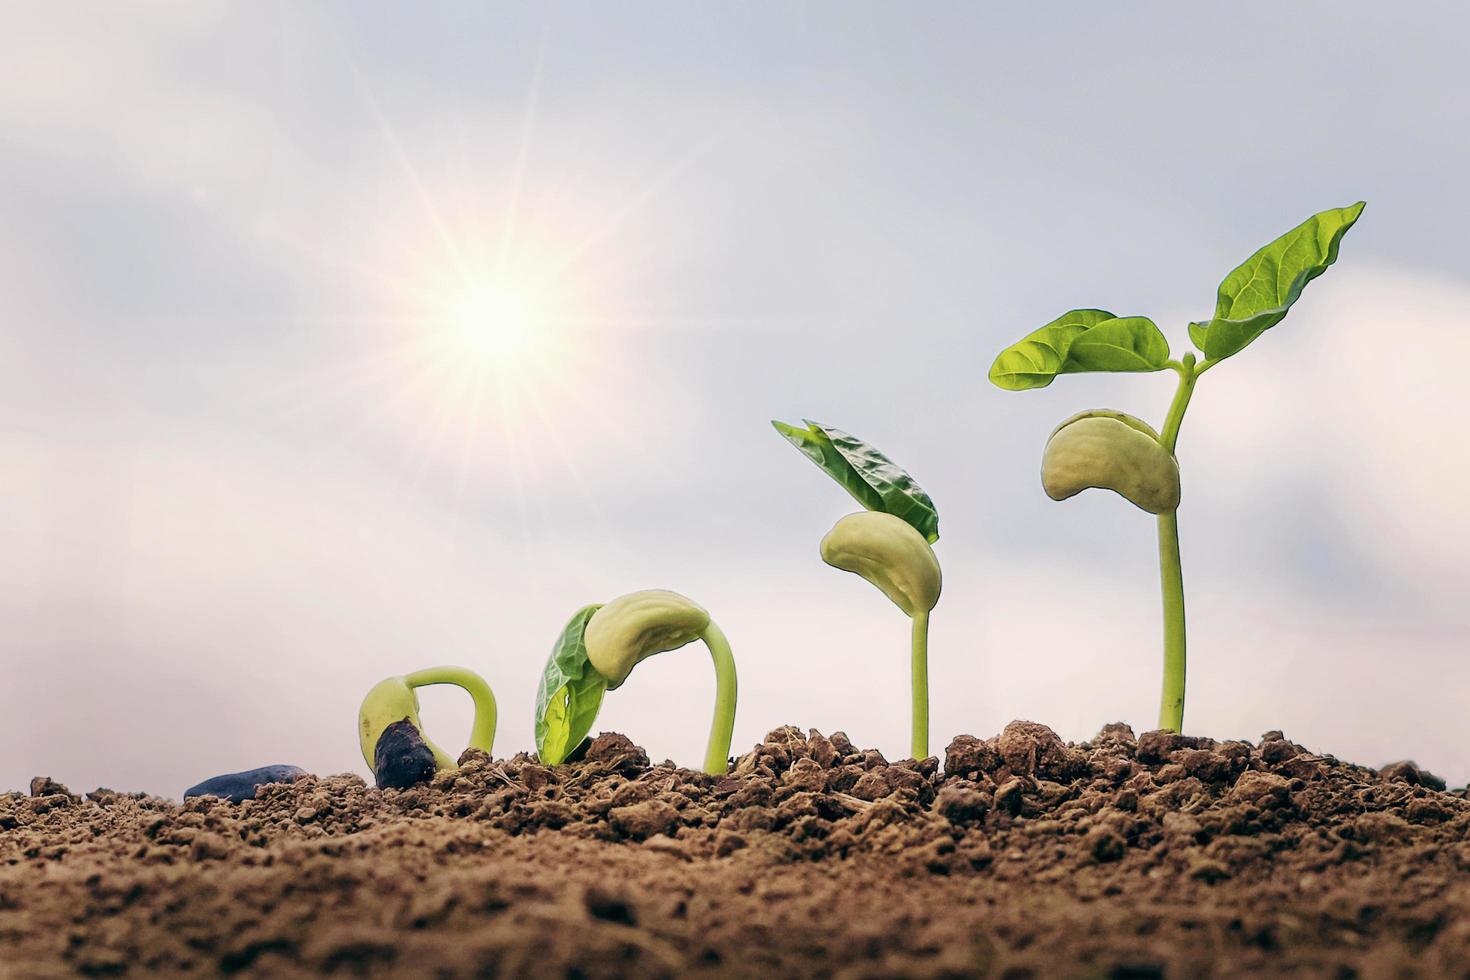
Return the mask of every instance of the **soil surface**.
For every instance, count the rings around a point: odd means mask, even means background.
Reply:
[[[658,764],[621,735],[601,735],[579,761],[549,768],[526,756],[496,762],[473,750],[423,788],[379,791],[346,774],[262,787],[258,799],[237,804],[203,797],[183,804],[100,789],[81,798],[42,778],[29,794],[0,794],[0,977],[171,974],[606,977],[804,976],[845,977],[1470,976],[1470,801],[1407,762],[1374,771],[1310,752],[1273,732],[1254,745],[1108,727],[1088,743],[1066,744],[1044,725],[1016,721],[993,739],[955,738],[944,760],[892,762],[837,735],[778,729],[721,778]]]

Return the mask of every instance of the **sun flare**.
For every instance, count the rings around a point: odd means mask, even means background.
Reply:
[[[525,354],[533,353],[538,339],[545,339],[550,325],[545,309],[529,291],[495,283],[478,283],[465,286],[445,299],[441,327],[467,356],[489,360],[513,360]]]
[[[641,214],[716,144],[721,129],[644,175],[596,164],[589,172],[563,166],[562,153],[538,154],[533,146],[540,79],[539,60],[517,133],[490,116],[466,120],[449,135],[416,125],[400,132],[383,112],[376,95],[356,71],[367,108],[379,123],[387,161],[400,179],[369,183],[344,235],[285,239],[280,242],[331,273],[334,301],[312,326],[340,341],[345,355],[284,385],[273,396],[285,413],[328,412],[338,421],[341,443],[374,454],[382,444],[402,451],[401,484],[448,487],[455,501],[512,501],[529,529],[541,487],[576,488],[594,507],[598,494],[581,479],[583,470],[614,459],[623,471],[652,472],[661,460],[637,434],[664,427],[683,378],[661,372],[661,357],[648,331],[691,322],[687,317],[666,321],[643,310],[641,259],[665,255],[643,234]]]

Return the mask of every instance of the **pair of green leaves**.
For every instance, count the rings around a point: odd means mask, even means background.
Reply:
[[[584,637],[588,622],[602,604],[592,604],[581,609],[570,620],[559,637],[546,664],[538,690],[535,719],[535,736],[539,758],[545,764],[554,765],[562,763],[589,732],[598,714],[606,689],[606,680],[592,666],[588,657]]]
[[[1189,336],[1210,363],[1234,355],[1283,318],[1308,283],[1336,261],[1341,238],[1363,212],[1363,201],[1347,207],[1320,212],[1265,246],[1229,274],[1219,286],[1215,313],[1211,320],[1189,324]],[[1085,372],[1152,372],[1169,366],[1169,345],[1155,324],[1145,317],[1115,317],[1101,310],[1081,309],[1068,312],[1000,353],[989,371],[990,380],[1002,389],[1017,390],[1045,387],[1059,374]]]
[[[832,477],[867,509],[892,514],[908,523],[932,544],[938,540],[938,517],[934,502],[909,474],[872,446],[841,430],[805,419],[806,429],[773,420],[772,424],[785,438]]]

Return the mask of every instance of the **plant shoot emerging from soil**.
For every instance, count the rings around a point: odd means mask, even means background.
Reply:
[[[1141,316],[1121,317],[1096,309],[1073,309],[1000,353],[989,371],[990,381],[1002,388],[1016,391],[1048,386],[1057,374],[1091,372],[1155,372],[1167,369],[1178,374],[1178,386],[1160,432],[1126,413],[1100,409],[1084,412],[1065,421],[1050,436],[1042,462],[1043,487],[1051,498],[1061,501],[1088,488],[1109,488],[1157,518],[1164,620],[1164,668],[1159,727],[1180,732],[1183,720],[1186,660],[1185,612],[1177,521],[1181,485],[1175,450],[1183,418],[1198,379],[1215,365],[1237,353],[1284,318],[1307,284],[1336,260],[1341,239],[1362,213],[1363,202],[1321,212],[1257,251],[1225,278],[1218,289],[1215,313],[1209,320],[1189,324],[1188,333],[1201,355],[1189,352],[1173,360],[1166,337],[1150,319]]]
[[[427,685],[448,684],[463,688],[473,699],[475,712],[468,746],[492,753],[497,721],[496,701],[490,686],[478,674],[461,667],[443,666],[385,679],[373,687],[364,698],[359,713],[359,734],[362,753],[380,788],[405,788],[427,781],[435,771],[457,769],[456,761],[430,740],[423,731],[416,689]]]
[[[727,772],[736,706],[737,684],[735,665],[728,640],[704,609],[682,595],[666,590],[647,590],[627,594],[605,605],[589,605],[578,611],[563,630],[547,662],[538,693],[535,720],[535,738],[541,761],[552,766],[564,762],[586,737],[597,717],[605,692],[621,686],[639,661],[658,653],[677,649],[701,638],[712,656],[716,677],[716,700],[703,771],[717,775]]]
[[[781,434],[847,490],[868,510],[843,517],[821,541],[821,558],[830,565],[859,575],[874,584],[911,619],[911,689],[912,707],[911,752],[914,759],[928,758],[928,618],[940,595],[942,580],[940,566],[930,544],[938,540],[938,517],[932,500],[905,471],[871,446],[836,428],[805,420],[806,429],[775,421],[771,423]]]

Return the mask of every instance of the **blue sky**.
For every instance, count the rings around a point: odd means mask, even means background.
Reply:
[[[1,691],[0,787],[22,786],[31,775],[172,794],[208,774],[276,762],[363,772],[352,729],[358,699],[381,676],[454,661],[484,672],[501,698],[500,753],[529,748],[535,681],[552,639],[577,607],[642,587],[676,588],[708,607],[732,640],[742,676],[736,750],[781,723],[842,730],[897,757],[907,746],[907,623],[875,590],[820,563],[816,542],[853,504],[769,430],[768,419],[814,417],[867,437],[912,471],[939,504],[945,586],[931,640],[934,745],[1030,717],[1077,739],[1116,719],[1147,729],[1156,715],[1160,619],[1152,520],[1108,494],[1050,502],[1036,477],[1046,433],[1075,410],[1106,405],[1158,420],[1172,392],[1168,376],[1067,377],[1042,392],[1004,393],[984,379],[994,352],[1070,307],[1153,316],[1180,352],[1226,271],[1309,213],[1366,198],[1369,209],[1285,323],[1201,382],[1181,439],[1183,545],[1191,631],[1188,730],[1224,738],[1280,729],[1317,749],[1371,764],[1411,756],[1460,784],[1469,779],[1465,595],[1470,525],[1458,365],[1470,360],[1470,238],[1463,207],[1466,10],[1451,3],[1176,5],[779,4],[329,5],[187,4],[13,6],[0,50],[0,645],[9,682]],[[602,724],[690,766],[700,761],[713,688],[707,658],[693,648],[651,660],[607,702]],[[466,282],[508,281],[526,329],[471,350],[455,330]],[[425,715],[441,743],[462,742],[469,713],[452,692],[428,691]]]

